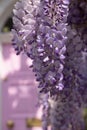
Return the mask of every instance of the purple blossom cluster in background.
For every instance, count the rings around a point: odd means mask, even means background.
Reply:
[[[50,115],[51,119],[50,117],[51,122],[52,130],[85,130],[85,125],[83,116],[82,109],[78,107],[78,101],[77,103],[78,97],[79,97],[77,92],[74,89],[74,92],[73,90],[71,94],[70,92],[70,96],[69,94],[67,98],[66,99],[66,95],[63,94],[60,98],[56,99],[58,100],[56,101],[51,105],[53,105],[51,109],[51,117]]]
[[[87,1],[85,0],[80,1],[76,0],[72,0],[70,1],[69,10],[69,14],[67,20],[68,21],[67,32],[66,53],[65,65],[64,74],[65,86],[70,87],[71,90],[75,89],[81,97],[82,100],[85,105],[87,105]],[[81,14],[80,12],[81,10]],[[75,11],[72,11],[73,10]],[[81,15],[82,14],[84,15]]]
[[[21,52],[25,53],[28,57],[32,59],[32,68],[35,73],[36,79],[39,83],[38,87],[41,92],[47,94],[47,100],[45,97],[43,100],[43,119],[42,117],[43,123],[43,130],[47,130],[47,124],[46,119],[48,120],[49,113],[48,108],[49,105],[48,96],[57,100],[51,100],[51,105],[54,104],[51,108],[50,114],[50,121],[52,126],[52,130],[85,130],[84,119],[83,120],[82,110],[84,106],[87,106],[87,0],[24,0],[19,0],[15,5],[13,11],[13,19],[14,29],[12,30],[13,34],[13,39],[12,41],[17,54],[20,54]]]
[[[58,98],[56,102],[55,100],[55,105],[53,105],[51,117],[52,130],[57,130],[58,127],[59,129],[60,130],[85,130],[85,127],[83,115],[83,108],[86,107],[87,107],[87,1],[85,0],[80,1],[78,0],[71,0],[69,6],[69,11],[67,19],[67,24],[68,22],[67,29],[67,38],[66,47],[65,62],[63,71],[64,79],[64,88],[60,94],[58,94]],[[80,12],[81,10],[81,14]]]
[[[70,24],[78,24],[76,25],[80,24],[80,25],[85,23],[86,25],[87,23],[86,24],[87,20],[87,0],[78,0],[74,1],[76,0],[71,0],[71,3],[69,7],[69,11],[68,22]]]

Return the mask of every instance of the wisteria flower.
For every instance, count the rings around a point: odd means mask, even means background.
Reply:
[[[66,38],[67,28],[66,29],[67,23],[68,7],[69,1],[67,0],[62,1],[60,0],[57,1],[53,0],[54,1],[46,0],[41,0],[43,1],[35,0],[36,1],[28,0],[24,1],[20,0],[22,1],[17,2],[13,11],[14,17],[13,15],[14,30],[12,31],[14,35],[13,42],[15,49],[17,52],[18,55],[21,51],[24,51],[33,61],[33,71],[35,72],[36,80],[39,81],[39,85],[40,91],[46,93],[50,92],[50,95],[53,95],[57,93],[64,88],[63,81],[63,72],[62,74],[65,56],[64,55],[66,51],[66,42],[67,36]]]

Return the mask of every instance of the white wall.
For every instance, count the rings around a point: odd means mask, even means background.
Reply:
[[[8,18],[8,17],[12,15],[12,11],[13,7],[17,0],[0,0],[0,30],[4,24]]]

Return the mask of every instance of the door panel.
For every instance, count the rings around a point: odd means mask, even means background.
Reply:
[[[35,80],[34,74],[33,74],[31,69],[29,68],[29,64],[31,64],[31,60],[27,59],[28,58],[24,55],[18,56],[17,57],[11,45],[9,44],[4,44],[3,47],[3,55],[2,78],[3,82],[2,80],[2,109],[3,107],[2,114],[3,117],[2,122],[2,126],[3,130],[8,130],[6,124],[9,120],[13,122],[14,124],[14,129],[12,130],[31,130],[31,129],[27,128],[26,125],[26,120],[27,118],[31,118],[33,117],[41,119],[42,111],[42,109],[38,107],[37,108],[38,99],[38,95],[36,87],[37,89],[37,84]],[[40,126],[39,128],[35,128],[36,129],[41,130]],[[33,128],[32,129],[33,130],[35,129]]]

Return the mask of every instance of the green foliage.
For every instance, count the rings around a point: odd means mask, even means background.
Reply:
[[[85,108],[83,113],[85,122],[86,130],[87,130],[87,108]]]
[[[5,32],[3,33],[11,31],[13,25],[12,20],[12,18],[8,18],[4,25],[2,29],[2,32]]]

